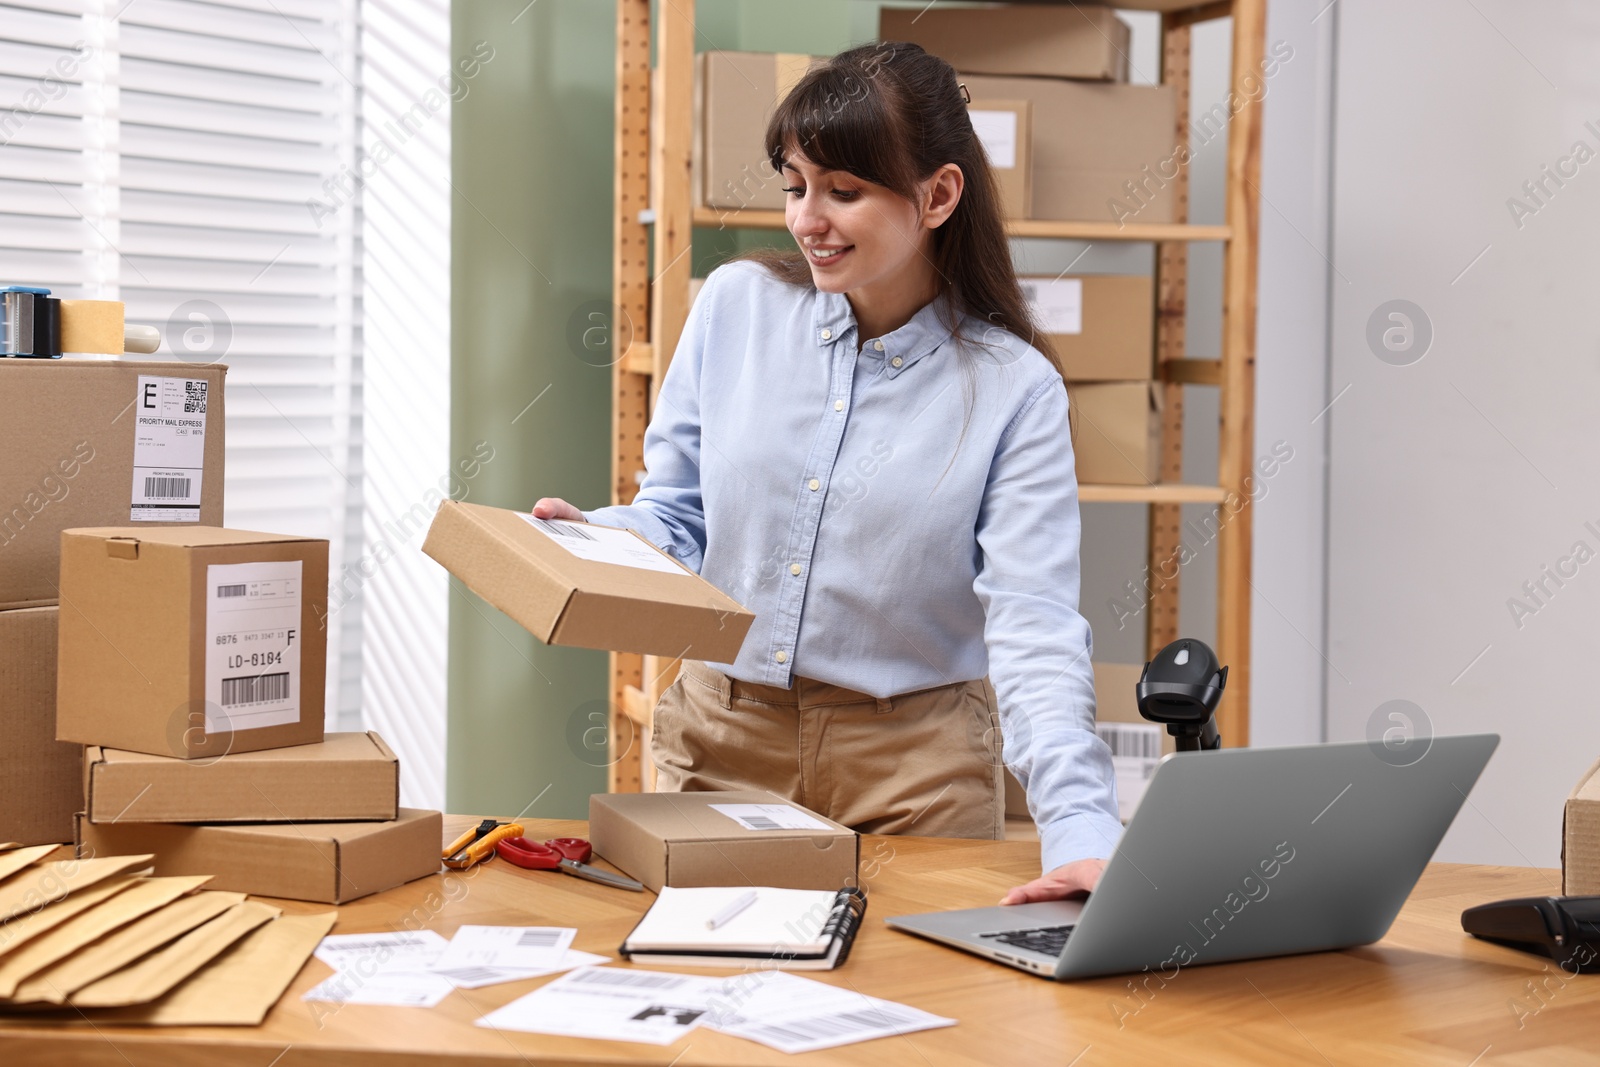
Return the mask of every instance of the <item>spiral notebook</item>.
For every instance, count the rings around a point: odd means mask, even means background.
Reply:
[[[843,888],[837,891],[798,890],[763,887],[754,888],[755,900],[712,929],[707,923],[752,892],[751,887],[708,887],[678,888],[662,887],[657,900],[620,946],[622,957],[640,962],[696,966],[747,966],[752,960],[769,962],[780,969],[819,970],[833,969],[845,961],[865,915],[866,897],[859,889]]]

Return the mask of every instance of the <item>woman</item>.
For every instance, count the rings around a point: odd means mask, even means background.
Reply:
[[[633,504],[582,512],[561,499],[540,499],[533,514],[632,528],[753,610],[757,617],[734,664],[687,663],[656,709],[652,746],[660,789],[769,789],[864,832],[996,838],[1004,835],[999,726],[1003,726],[1006,762],[1026,786],[1042,844],[1044,876],[1008,892],[1002,903],[1050,899],[1092,889],[1120,831],[1109,750],[1094,734],[1090,628],[1077,610],[1079,523],[1066,391],[1048,341],[1036,333],[1013,272],[994,181],[951,66],[912,44],[880,43],[846,51],[808,74],[778,107],[765,137],[772,168],[787,180],[786,224],[803,251],[755,253],[713,271],[690,313],[644,440],[647,473]]]

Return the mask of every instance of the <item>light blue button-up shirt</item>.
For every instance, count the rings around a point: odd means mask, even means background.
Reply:
[[[989,675],[997,693],[1007,763],[1025,787],[1041,837],[1044,870],[1085,857],[1108,857],[1120,832],[1110,749],[1095,735],[1091,629],[1078,611],[1080,524],[1066,389],[1048,359],[1010,333],[967,318],[962,331],[991,345],[960,350],[931,302],[902,327],[862,345],[845,296],[789,286],[753,262],[734,262],[712,272],[693,306],[644,438],[645,477],[632,504],[583,512],[590,522],[632,528],[755,612],[756,619],[734,663],[712,665],[738,680],[789,688],[795,674],[885,697]]]

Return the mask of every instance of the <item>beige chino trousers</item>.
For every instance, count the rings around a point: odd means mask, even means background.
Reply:
[[[884,698],[800,677],[791,689],[739,682],[699,661],[685,661],[676,681],[664,692],[655,711],[650,747],[659,791],[757,789],[773,792],[862,833],[996,839],[1004,838],[1004,785],[1001,737],[994,690],[985,678]]]

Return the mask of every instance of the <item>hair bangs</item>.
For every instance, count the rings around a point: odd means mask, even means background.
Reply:
[[[819,168],[847,173],[905,196],[911,196],[915,181],[904,166],[909,154],[902,150],[903,132],[896,127],[892,113],[878,93],[868,93],[865,83],[869,74],[843,65],[829,64],[810,71],[780,103],[767,128],[765,148],[773,171],[780,174],[791,150],[797,150]]]

